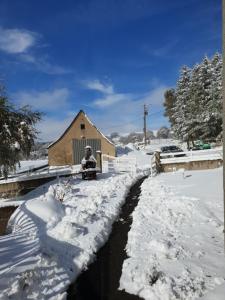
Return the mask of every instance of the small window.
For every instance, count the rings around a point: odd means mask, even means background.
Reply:
[[[82,130],[86,129],[85,128],[85,124],[80,124],[81,131]]]

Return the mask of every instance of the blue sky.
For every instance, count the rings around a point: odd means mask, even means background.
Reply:
[[[41,140],[53,140],[63,132],[80,109],[85,110],[95,124],[106,134],[116,131],[122,133],[129,132],[135,130],[141,131],[143,127],[142,117],[143,103],[149,104],[148,128],[154,130],[164,125],[168,125],[167,119],[163,117],[163,94],[166,89],[175,86],[179,73],[179,69],[184,65],[191,66],[200,61],[204,55],[212,56],[216,51],[221,52],[221,0],[215,0],[104,0],[39,1],[29,0],[0,0],[0,76],[7,88],[10,100],[19,105],[28,104],[45,113],[43,120],[38,126]]]

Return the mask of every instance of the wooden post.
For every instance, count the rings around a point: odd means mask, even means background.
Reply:
[[[97,151],[96,152],[97,166],[100,170],[101,174],[102,172],[102,152],[99,150]]]
[[[160,160],[160,152],[155,152],[154,156],[155,154],[155,161],[157,173],[158,171],[160,173],[162,170],[162,168]]]

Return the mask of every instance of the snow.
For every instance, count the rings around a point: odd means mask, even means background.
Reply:
[[[45,160],[28,160],[20,161],[20,168],[18,164],[17,163],[16,169],[16,173],[18,173],[31,170],[31,169],[43,166],[48,164],[48,159],[43,159]]]
[[[14,148],[18,150],[20,150],[20,144],[16,141],[14,144]]]
[[[186,163],[194,161],[201,161],[220,160],[221,162],[221,166],[223,157],[222,151],[217,151],[208,153],[207,149],[206,152],[204,153],[195,153],[195,155],[192,155],[191,151],[187,152],[185,152],[187,156],[179,157],[171,157],[177,155],[182,154],[182,152],[179,152],[175,154],[173,153],[170,158],[162,158],[164,157],[162,156],[167,157],[171,154],[165,154],[161,155],[161,164],[180,163]]]
[[[140,176],[134,173],[125,173],[123,174],[100,174],[98,181],[82,181],[78,178],[57,180],[42,186],[30,193],[31,200],[24,202],[13,214],[8,225],[9,235],[0,237],[0,299],[11,299],[15,300],[32,299],[66,299],[66,291],[69,285],[79,274],[82,270],[86,269],[89,263],[93,261],[96,252],[106,241],[111,231],[112,225],[119,213],[120,208],[124,201],[129,186]]]
[[[98,174],[98,181],[83,181],[76,177],[57,179],[34,190],[28,194],[20,198],[21,204],[11,217],[8,226],[9,235],[0,237],[0,299],[7,300],[12,299],[65,300],[67,287],[94,260],[96,251],[107,241],[113,222],[118,218],[119,212],[129,188],[143,173],[151,167],[152,155],[145,155],[151,145],[138,151],[132,144],[127,146],[131,150],[118,158],[130,163],[134,161],[137,167],[137,174],[132,167],[132,172]],[[161,174],[154,178],[148,178],[143,184],[139,203],[133,214],[133,223],[128,236],[127,252],[128,258],[124,261],[123,270],[119,287],[146,299],[156,300],[178,299],[189,300],[201,298],[205,300],[213,299],[222,300],[224,296],[225,281],[223,241],[222,168],[204,171],[187,171],[181,170],[177,172]],[[75,172],[77,167],[65,166],[42,172],[47,176],[49,172]],[[153,147],[158,147],[161,143],[155,143]]]
[[[15,198],[10,198],[4,199],[6,198],[0,198],[0,208],[5,207],[14,206],[12,207],[17,207],[23,203],[25,198],[26,197],[21,198],[23,197],[17,197]]]
[[[139,150],[132,144],[130,143],[125,146],[125,149],[130,149],[130,151],[125,154],[121,155],[120,157],[129,159],[134,160],[135,158],[136,164],[139,170],[146,170],[151,168],[151,156],[146,154],[145,150]]]
[[[199,300],[222,300],[224,299],[225,291],[225,283],[222,284],[218,286],[214,289],[213,290],[208,292],[205,296],[201,297],[201,299]]]
[[[184,150],[186,150],[186,143],[180,141],[175,139],[155,139],[151,140],[150,144],[145,146],[144,149],[144,151],[148,152],[149,151],[160,151],[161,147],[173,145],[175,145],[179,147]]]
[[[142,191],[138,205],[133,213],[133,222],[128,237],[128,243],[126,247],[128,258],[124,261],[120,285],[120,289],[124,289],[130,293],[136,294],[145,299],[158,300],[176,299],[191,300],[206,295],[205,299],[224,299],[224,285],[222,291],[218,288],[224,283],[225,277],[223,245],[223,209],[222,168],[204,171],[185,171],[173,173],[165,173],[153,178],[148,178],[142,185]],[[214,288],[218,297],[207,298],[207,293]]]
[[[27,181],[36,179],[40,178],[44,178],[61,176],[77,174],[81,171],[81,169],[80,165],[69,165],[65,166],[59,166],[47,167],[40,170],[31,172],[24,174],[18,174],[20,175],[14,177],[10,177],[6,179],[1,179],[0,184],[2,184],[20,181]],[[97,171],[99,171],[99,168],[96,168]]]
[[[43,221],[47,223],[53,221],[51,220],[55,220],[55,222],[59,222],[62,218],[64,216],[64,212],[63,207],[60,201],[55,198],[54,193],[51,186],[50,187],[44,198],[39,198],[35,199],[32,201],[28,201],[26,204],[26,208],[32,213],[43,220]]]

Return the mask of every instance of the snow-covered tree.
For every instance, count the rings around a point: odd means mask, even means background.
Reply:
[[[222,130],[222,59],[218,53],[210,60],[209,58],[205,57],[200,65],[195,66],[192,71],[191,98],[191,105],[193,109],[193,118],[194,122],[193,125],[194,136],[199,138],[204,139],[214,138],[218,136]]]
[[[151,130],[147,130],[146,136],[148,140],[151,140],[156,138],[153,131]]]
[[[174,132],[175,132],[178,137],[184,139],[182,140],[188,141],[189,139],[189,129],[191,125],[190,122],[190,116],[189,107],[190,95],[189,90],[191,79],[191,71],[192,70],[185,66],[181,69],[181,72],[180,77],[177,83],[177,88],[175,92],[175,100],[176,98],[174,105],[172,109],[174,122],[173,127]]]
[[[157,138],[165,139],[169,138],[170,134],[170,129],[168,129],[168,128],[164,126],[160,128],[157,133]]]
[[[33,111],[27,106],[20,108],[16,108],[9,102],[3,85],[0,85],[0,175],[6,177],[10,171],[15,170],[16,163],[19,163],[20,158],[20,154],[22,154],[26,157],[28,156],[34,143],[34,140],[37,134],[37,131],[34,127],[35,123],[40,120],[41,116],[40,112]]]
[[[171,89],[166,91],[164,104],[165,108],[165,115],[169,117],[172,129],[175,135],[188,143],[197,139],[204,139],[215,138],[222,133],[222,60],[220,54],[216,53],[211,60],[206,56],[200,64],[196,64],[191,70],[187,67],[182,67],[179,79],[175,90]]]
[[[175,90],[173,89],[169,89],[168,91],[167,89],[164,95],[165,100],[163,104],[165,108],[165,110],[164,115],[169,118],[169,120],[171,123],[172,124],[174,123],[173,116],[173,108],[175,104],[176,98],[175,94]]]
[[[209,90],[209,98],[210,100],[207,105],[208,107],[209,114],[208,119],[209,128],[210,130],[206,132],[206,136],[212,136],[214,137],[219,135],[222,130],[222,108],[223,104],[222,95],[222,60],[219,54],[217,53],[216,53],[211,62],[211,78]]]

